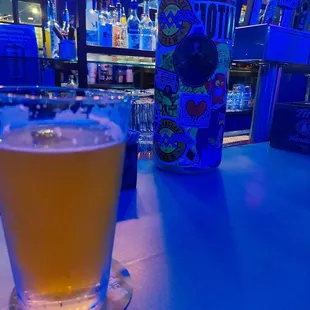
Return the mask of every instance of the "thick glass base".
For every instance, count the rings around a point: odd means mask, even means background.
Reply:
[[[94,295],[86,298],[57,301],[44,304],[31,305],[31,307],[23,307],[19,302],[15,289],[11,293],[8,310],[23,310],[30,309],[39,310],[43,309],[48,310],[86,310],[90,309],[111,310],[124,310],[128,305],[132,297],[133,291],[131,284],[131,278],[129,273],[117,260],[112,260],[112,263],[109,281],[107,295],[103,303],[91,308],[88,306],[95,304],[98,300],[98,296]]]

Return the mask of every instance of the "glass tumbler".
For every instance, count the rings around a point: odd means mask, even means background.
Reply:
[[[66,309],[93,309],[101,306],[104,302],[108,285],[116,219],[116,207],[120,189],[124,152],[130,112],[130,96],[102,91],[92,91],[77,89],[12,87],[0,89],[0,104],[2,108],[0,144],[0,192],[2,221],[18,299],[22,308],[47,309],[61,308]]]

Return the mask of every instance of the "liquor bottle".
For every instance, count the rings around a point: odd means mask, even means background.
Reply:
[[[98,17],[98,32],[99,30],[99,23],[100,25],[99,20],[99,18],[102,11],[102,0],[96,0],[96,7],[95,12],[97,13]]]
[[[122,10],[121,21],[121,47],[123,48],[127,48],[128,46],[128,42],[127,25],[127,20],[125,12],[125,8],[123,6]]]
[[[88,84],[92,84],[92,85],[96,83],[98,70],[97,63],[92,62],[88,62],[87,66],[88,68],[88,74],[87,81],[88,79]]]
[[[46,53],[46,57],[52,57],[52,36],[51,38],[52,33],[50,25],[52,18],[52,4],[50,0],[48,0],[47,3],[47,7],[46,12],[47,22],[44,28],[46,41],[45,44]]]
[[[140,25],[140,21],[137,15],[137,1],[135,0],[131,0],[131,11],[127,21],[128,37],[128,48],[133,49],[139,49],[140,45],[140,31],[139,27]]]
[[[297,7],[300,7],[300,1],[292,1],[282,0],[278,0],[277,3],[277,10],[279,18],[276,19],[280,21],[278,24],[283,27],[292,28],[294,23],[294,18],[296,11]],[[281,16],[280,13],[280,9],[281,11]]]
[[[52,19],[53,15],[53,6],[51,0],[48,0],[47,3],[47,17],[46,15],[47,19],[47,23],[48,22]]]
[[[69,75],[68,83],[66,85],[67,88],[77,88],[78,86],[76,83],[73,75]]]
[[[110,16],[111,16],[112,32],[112,46],[114,46],[113,37],[114,27],[116,22],[115,7],[111,2],[109,6],[109,8],[108,6]]]
[[[74,29],[73,25],[70,24],[68,32],[68,40],[76,41],[75,40],[75,27]]]
[[[56,25],[58,28],[58,25],[55,18],[55,10],[53,2],[49,0],[47,4],[47,23],[45,27],[46,46],[46,50],[48,57],[53,58],[54,58],[58,56],[59,46],[60,41],[59,39],[53,30],[53,29]]]
[[[262,18],[262,23],[273,24],[274,24],[274,18],[276,14],[277,9],[277,5],[278,1],[276,0],[268,0],[266,6],[265,11]]]
[[[113,20],[114,13],[115,9],[115,6],[114,5],[110,3],[108,7],[109,12],[111,16],[111,20]]]
[[[127,19],[125,11],[125,9],[126,8],[122,7],[122,12],[121,21],[122,25],[127,25]]]
[[[52,13],[54,17],[55,20],[57,17],[57,9],[56,4],[57,0],[51,0],[52,6]]]
[[[63,12],[63,28],[62,26],[63,31],[67,32],[69,31],[70,23],[70,16],[68,8],[67,1],[65,1],[65,8]]]
[[[99,14],[99,44],[102,46],[108,47],[112,47],[112,17],[109,11],[107,3],[106,3]]]
[[[102,10],[102,0],[97,0],[96,3],[96,11],[98,15],[99,15]]]
[[[144,2],[144,16],[140,24],[140,48],[143,50],[147,50],[151,51],[152,50],[153,40],[152,31],[153,33],[153,23],[149,15],[149,2],[150,1],[146,0]]]
[[[158,16],[156,11],[155,16],[155,18],[153,30],[152,35],[152,50],[154,51],[156,48],[156,43],[158,32]]]
[[[113,47],[121,47],[122,26],[121,23],[121,4],[119,1],[116,3],[116,7],[113,13]]]
[[[86,41],[88,45],[98,45],[98,30],[99,18],[97,12],[94,10],[93,5],[93,1],[91,0],[87,0],[86,5]]]
[[[127,66],[126,71],[126,83],[131,84],[132,84],[134,80],[133,77],[133,67],[131,66]]]
[[[121,21],[122,13],[122,6],[119,0],[118,0],[116,4],[117,20]]]
[[[260,15],[260,11],[262,6],[262,0],[250,0],[247,2],[247,6],[245,14],[244,21],[242,25],[245,26],[249,25],[258,24],[259,22]]]
[[[117,71],[116,74],[116,80],[117,84],[123,84],[125,80],[125,73],[122,66],[119,66]]]
[[[112,82],[112,65],[102,64],[98,64],[98,75],[97,73],[98,80],[98,84],[108,84]]]
[[[294,23],[294,28],[300,30],[307,30],[307,20],[309,9],[309,1],[307,0],[301,0],[297,9],[296,12]]]

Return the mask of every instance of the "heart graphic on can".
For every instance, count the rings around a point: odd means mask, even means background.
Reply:
[[[205,101],[201,101],[197,104],[192,100],[188,100],[186,104],[186,110],[191,117],[196,117],[198,118],[203,115],[206,110],[207,106],[206,102]]]

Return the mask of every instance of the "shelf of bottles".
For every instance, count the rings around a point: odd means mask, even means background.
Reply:
[[[134,88],[133,77],[140,66],[147,70],[155,67],[155,45],[157,33],[157,25],[150,17],[150,4],[149,0],[144,1],[143,15],[138,16],[138,5],[137,0],[132,0],[130,4],[130,13],[126,15],[126,10],[119,0],[112,5],[113,1],[107,0],[83,0],[86,2],[77,4],[77,9],[76,23],[69,11],[66,0],[64,2],[62,18],[58,18],[62,21],[57,21],[57,12],[55,0],[47,0],[45,35],[46,41],[43,56],[47,59],[58,59],[57,69],[61,69],[62,61],[66,70],[72,64],[72,70],[78,70],[78,79],[75,75],[75,81],[81,87],[114,88]],[[151,16],[154,20],[154,11]],[[155,6],[153,1],[151,6]],[[74,29],[76,24],[78,28]]]
[[[74,27],[74,20],[71,20],[66,0],[64,10],[63,12],[62,25],[57,21],[57,15],[56,0],[47,0],[46,13],[45,38],[44,53],[44,57],[48,58],[52,58],[62,60],[70,61],[72,62],[76,61],[76,44],[75,42],[76,38],[76,31]],[[63,57],[60,53],[60,44],[68,41],[72,42],[73,50],[71,57]]]
[[[92,62],[95,54],[110,56],[120,56],[117,61],[126,61],[133,65],[149,65],[152,61],[154,67],[155,50],[157,31],[157,23],[150,18],[150,4],[148,0],[144,0],[143,14],[139,17],[137,11],[138,5],[136,0],[132,0],[130,4],[130,14],[126,15],[125,9],[118,0],[115,5],[109,4],[113,1],[97,0],[86,0],[85,22],[86,34],[86,45],[85,50],[86,54],[90,54],[87,60]],[[74,23],[71,19],[66,0],[63,15],[63,21],[62,26],[56,19],[56,6],[54,0],[48,0],[47,5],[47,23],[45,27],[45,35],[46,39],[45,50],[45,57],[50,58],[57,58],[64,59],[59,47],[61,43],[65,43],[69,46],[69,41],[73,42],[77,40],[78,44],[82,44],[77,37],[74,27]],[[76,60],[76,54],[74,50],[66,60]],[[103,62],[107,60],[100,58],[97,62]],[[151,57],[151,61],[147,59]]]
[[[153,21],[150,16],[150,4],[149,0],[144,0],[143,12],[140,19],[137,12],[138,6],[137,0],[132,0],[130,4],[130,14],[127,16],[124,8],[119,0],[117,1],[115,6],[101,0],[97,0],[95,8],[93,0],[86,0],[86,34],[87,52],[92,53],[100,53],[118,55],[140,56],[145,57],[155,57],[155,51],[157,31],[157,18]]]

